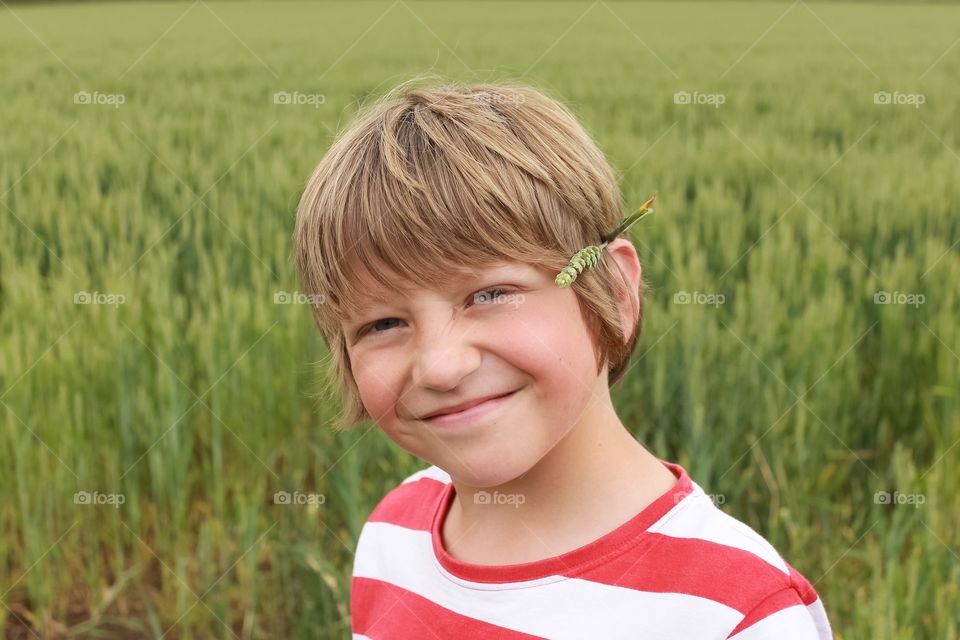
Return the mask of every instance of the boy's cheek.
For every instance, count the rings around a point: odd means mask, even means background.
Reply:
[[[379,428],[392,440],[409,452],[417,454],[412,449],[416,448],[416,422],[414,409],[405,401],[409,399],[400,395],[404,386],[401,382],[396,384],[386,376],[386,371],[381,368],[376,370],[372,369],[361,369],[355,372],[354,377],[359,391],[360,399],[375,425]]]
[[[544,379],[557,379],[564,378],[572,375],[581,378],[590,373],[593,355],[586,327],[576,322],[552,321],[541,317],[534,320],[525,319],[524,323],[515,326],[511,333],[513,351],[516,361],[522,361],[532,377]],[[576,316],[569,320],[580,318]],[[565,384],[558,379],[559,384]]]
[[[361,368],[354,371],[354,378],[362,403],[374,422],[379,424],[394,419],[394,411],[404,413],[403,407],[398,403],[395,395],[389,387],[388,381],[384,379],[383,375],[368,369]],[[401,397],[400,402],[404,401]]]
[[[572,323],[543,323],[543,328],[534,336],[529,336],[538,351],[527,359],[530,375],[537,383],[541,411],[553,428],[565,431],[569,424],[563,424],[568,420],[575,420],[584,410],[595,392],[598,377],[595,353],[585,326]]]

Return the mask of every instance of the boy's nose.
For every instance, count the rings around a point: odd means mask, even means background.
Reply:
[[[421,324],[421,330],[416,342],[413,367],[413,383],[417,386],[442,391],[447,391],[457,387],[464,378],[479,367],[481,360],[481,354],[472,341],[468,331],[464,331],[458,328],[452,318],[448,319],[432,326]]]

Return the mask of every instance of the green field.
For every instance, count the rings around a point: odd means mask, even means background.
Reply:
[[[385,491],[425,464],[400,450],[372,425],[346,435],[329,431],[337,404],[318,396],[327,353],[305,304],[276,304],[277,293],[297,291],[290,246],[295,207],[311,170],[360,103],[413,76],[431,72],[453,81],[525,80],[571,105],[617,170],[628,205],[659,191],[656,217],[632,229],[650,285],[644,327],[632,368],[613,396],[622,418],[656,455],[682,463],[707,492],[725,496],[722,508],[763,533],[821,594],[838,638],[960,638],[960,214],[960,7],[940,4],[730,3],[398,3],[218,3],[11,5],[0,7],[0,543],[0,623],[7,638],[349,638],[349,580],[354,544],[367,515]],[[321,506],[277,505],[277,491],[324,494]],[[273,101],[278,91],[298,96],[287,105]]]

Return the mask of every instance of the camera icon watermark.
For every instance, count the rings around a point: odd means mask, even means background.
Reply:
[[[500,491],[489,492],[482,490],[474,493],[474,503],[480,505],[511,505],[516,508],[525,503],[526,499],[524,494],[501,493]]]
[[[492,104],[503,104],[518,105],[525,102],[525,98],[522,94],[501,95],[484,91],[480,91],[472,95],[473,102]]]
[[[286,291],[275,291],[273,298],[274,304],[305,304],[316,305],[323,304],[325,300],[324,294],[307,294],[297,291],[288,292]]]
[[[306,105],[318,108],[325,103],[325,94],[319,93],[304,93],[297,91],[290,92],[286,91],[281,91],[273,93],[273,103],[277,105],[286,105],[299,106]]]
[[[898,491],[889,492],[885,491],[877,491],[874,495],[874,503],[881,505],[911,505],[918,509],[926,500],[925,494],[919,493],[902,493]]]
[[[726,96],[722,93],[704,93],[697,91],[690,92],[686,91],[678,91],[673,96],[673,103],[676,105],[703,105],[712,106],[717,109],[726,102]]]
[[[107,293],[95,291],[93,292],[82,291],[74,292],[73,300],[74,304],[81,305],[112,305],[116,307],[125,303],[126,297],[122,294]]]
[[[90,492],[86,491],[79,491],[74,494],[73,501],[75,505],[88,506],[98,506],[103,505],[112,506],[116,509],[126,502],[125,494],[101,493],[97,491]]]
[[[325,494],[317,493],[305,493],[298,491],[291,492],[285,491],[279,491],[274,494],[273,500],[274,504],[292,506],[318,506],[325,504]]]
[[[925,303],[926,299],[925,295],[920,293],[912,293],[895,291],[891,292],[881,290],[876,292],[873,299],[875,304],[889,305],[889,304],[913,306],[916,308]]]
[[[704,305],[717,307],[725,303],[725,296],[721,293],[710,293],[695,291],[691,292],[685,291],[679,291],[674,294],[673,299],[673,304],[684,305]]]
[[[703,500],[708,500],[714,504],[712,505],[719,507],[727,502],[725,494],[711,494],[696,492],[690,492],[688,493],[675,493],[673,499],[675,504],[676,504],[689,497],[690,500],[700,499]]]
[[[117,109],[126,102],[125,94],[119,93],[104,93],[97,91],[92,92],[86,91],[80,91],[73,94],[73,103],[79,105],[106,106],[111,106]]]
[[[926,102],[926,98],[925,94],[919,93],[902,93],[898,91],[891,92],[885,91],[881,91],[873,93],[873,101],[875,105],[892,106],[912,106],[917,109]]]
[[[493,289],[485,290],[474,294],[473,299],[474,304],[504,304],[511,305],[515,308],[525,301],[525,295],[518,293],[514,293],[504,292],[497,296],[492,293],[498,289],[494,288]]]

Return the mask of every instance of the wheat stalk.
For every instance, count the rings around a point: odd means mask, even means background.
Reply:
[[[584,269],[594,266],[600,260],[601,252],[605,246],[615,239],[625,230],[637,221],[654,212],[652,206],[657,194],[655,193],[650,198],[611,232],[603,237],[600,245],[590,245],[576,252],[567,265],[557,275],[555,281],[559,287],[565,288],[570,286]]]

